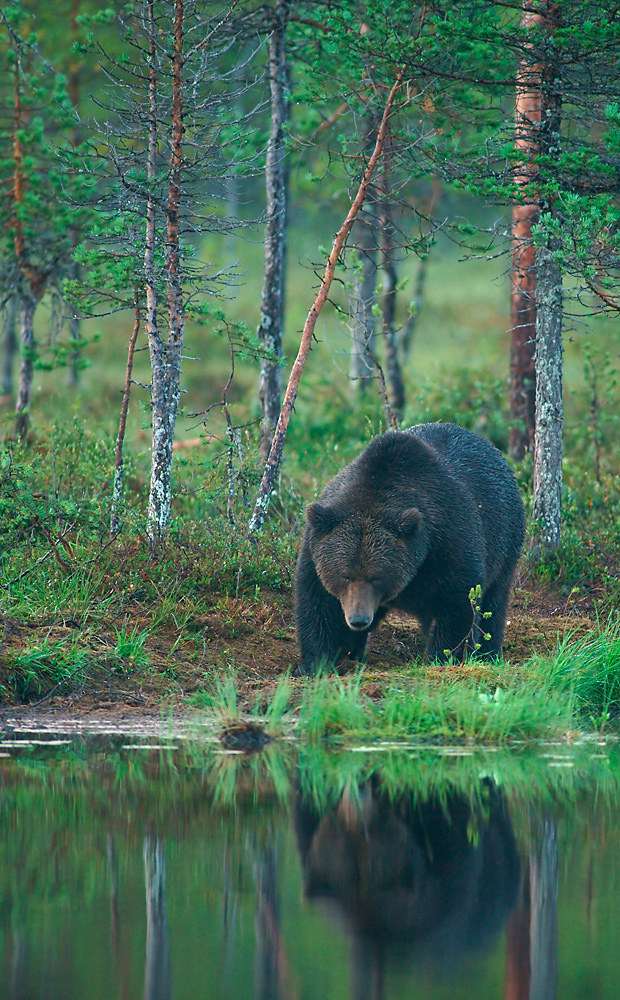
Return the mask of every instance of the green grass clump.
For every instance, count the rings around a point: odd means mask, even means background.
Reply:
[[[32,701],[64,687],[68,682],[77,683],[83,675],[89,659],[88,654],[77,646],[77,637],[70,642],[60,641],[51,642],[48,637],[42,642],[21,651],[13,656],[7,657],[2,666],[0,689],[0,700],[10,694],[20,702]]]
[[[533,739],[565,732],[571,727],[570,701],[560,692],[521,687],[505,690],[498,688],[491,694],[477,686],[459,680],[435,686],[425,681],[410,690],[396,685],[388,689],[381,701],[375,703],[363,692],[361,672],[349,679],[322,677],[308,685],[303,694],[297,730],[299,735],[312,741],[335,739],[340,741],[420,738],[426,740],[503,744],[515,740]]]
[[[567,698],[573,699],[576,713],[591,726],[601,730],[611,720],[617,720],[620,716],[620,618],[610,619],[595,633],[574,641],[569,634],[562,639],[553,658],[537,658],[531,662],[536,670],[546,675],[550,687]]]
[[[334,737],[357,736],[366,737],[372,729],[372,716],[376,710],[374,704],[362,690],[363,671],[359,671],[354,675],[343,678],[337,677],[320,676],[308,683],[303,692],[299,715],[298,732],[311,740]]]
[[[129,672],[133,670],[147,667],[149,662],[148,653],[145,646],[151,632],[149,628],[140,630],[136,625],[131,630],[123,625],[120,630],[116,628],[117,642],[112,655],[118,659],[119,663],[118,669],[122,672]]]

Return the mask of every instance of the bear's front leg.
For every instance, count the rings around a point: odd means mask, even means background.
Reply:
[[[318,577],[307,546],[303,545],[300,557],[296,580],[296,616],[297,640],[303,660],[297,669],[298,674],[314,674],[319,664],[334,665],[347,655],[354,659],[361,659],[364,654],[369,630],[357,633],[348,627],[339,601],[324,588]]]

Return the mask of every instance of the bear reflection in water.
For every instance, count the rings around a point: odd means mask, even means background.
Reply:
[[[489,784],[484,786],[481,805],[473,807],[457,794],[421,803],[410,794],[390,800],[370,783],[353,799],[345,793],[336,808],[321,817],[299,797],[295,808],[295,829],[302,865],[305,896],[322,903],[348,931],[352,944],[353,995],[357,998],[381,996],[381,972],[388,957],[410,958],[429,971],[437,968],[450,973],[469,950],[488,943],[499,933],[516,904],[520,880],[520,864],[512,827],[501,795]]]

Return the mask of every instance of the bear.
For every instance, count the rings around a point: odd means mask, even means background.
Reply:
[[[417,965],[453,973],[470,951],[493,942],[517,905],[521,875],[521,862],[506,801],[500,789],[487,779],[480,786],[480,797],[467,796],[447,787],[426,798],[419,787],[395,793],[374,776],[361,786],[347,787],[334,807],[319,806],[310,796],[297,791],[293,811],[294,831],[302,869],[304,898],[323,904],[327,916],[347,929],[352,942],[352,974],[380,968],[390,960],[414,959]],[[366,990],[353,995],[368,996]]]
[[[516,480],[504,457],[488,440],[469,430],[450,423],[426,423],[376,437],[361,454],[332,478],[317,501],[308,505],[306,527],[298,561],[295,589],[297,639],[301,654],[300,674],[314,673],[320,664],[333,666],[346,658],[363,659],[369,634],[391,608],[403,611],[418,619],[431,663],[464,659],[467,653],[490,657],[500,655],[510,591],[525,532],[525,513]],[[480,595],[472,601],[471,590]]]

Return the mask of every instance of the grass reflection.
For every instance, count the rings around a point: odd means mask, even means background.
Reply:
[[[299,790],[319,811],[331,808],[344,793],[354,798],[370,781],[392,800],[406,792],[419,802],[455,794],[477,803],[489,782],[512,800],[547,808],[569,808],[583,794],[594,791],[599,800],[614,808],[620,801],[620,748],[616,742],[585,738],[504,749],[495,747],[391,742],[384,740],[337,749],[318,742],[271,741],[259,754],[222,751],[216,743],[193,740],[178,741],[179,748],[128,750],[126,739],[80,738],[65,745],[23,747],[0,760],[1,797],[0,814],[13,820],[18,813],[32,817],[44,800],[59,822],[104,815],[124,824],[141,821],[173,826],[195,819],[205,810],[252,810],[267,803],[286,812],[292,796]]]

